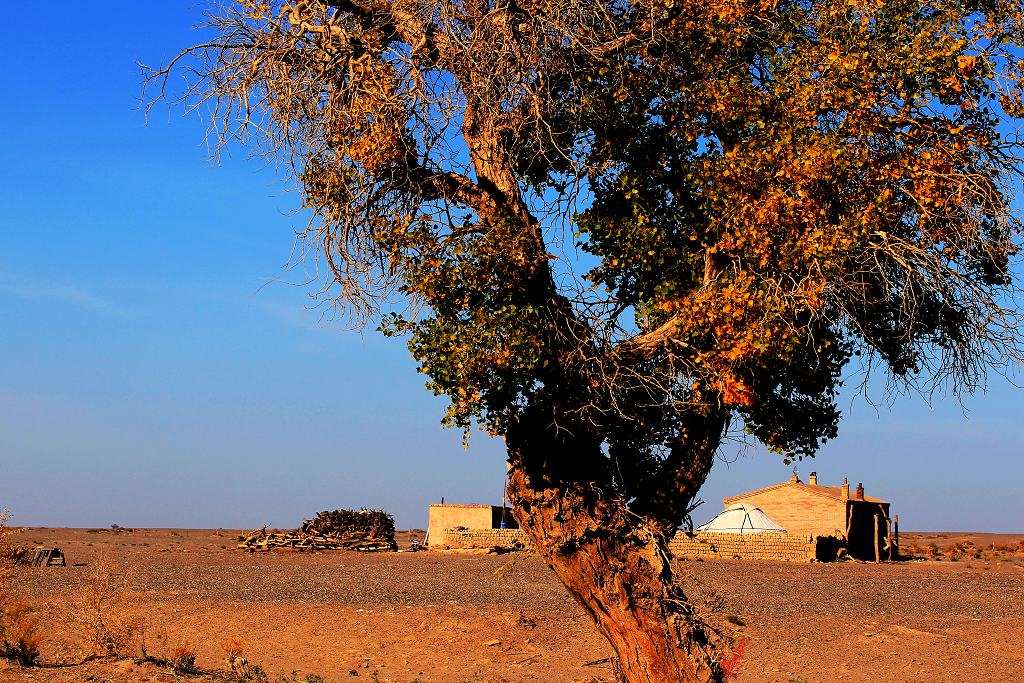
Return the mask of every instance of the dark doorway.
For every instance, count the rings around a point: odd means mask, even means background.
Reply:
[[[857,501],[850,501],[850,520],[847,547],[848,553],[854,558],[866,561],[876,561],[876,546],[878,560],[891,560],[887,506],[877,503]]]

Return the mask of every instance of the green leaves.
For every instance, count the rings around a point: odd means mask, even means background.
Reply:
[[[201,51],[200,88],[211,87],[220,132],[252,123],[295,172],[314,218],[307,234],[329,262],[341,299],[367,314],[397,292],[417,314],[385,316],[382,333],[405,338],[431,390],[450,399],[445,424],[504,433],[527,412],[547,430],[571,424],[613,452],[623,478],[622,457],[633,452],[639,469],[649,466],[694,416],[740,415],[752,435],[786,456],[809,455],[837,430],[836,390],[854,348],[882,361],[899,380],[948,379],[955,390],[977,387],[987,366],[1022,357],[1018,316],[1005,305],[1021,231],[1013,195],[1021,171],[1021,145],[1009,119],[1022,116],[1024,22],[1021,2],[885,0],[711,0],[704,2],[581,3],[565,0],[489,5],[468,14],[442,3],[323,3],[244,3],[215,24],[223,35]],[[589,269],[579,274],[571,251],[548,246],[570,222]]]

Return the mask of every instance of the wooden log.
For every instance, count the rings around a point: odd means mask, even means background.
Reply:
[[[886,541],[887,555],[886,559],[889,561],[893,561],[895,559],[892,530],[892,519],[886,515],[885,519],[886,523]]]
[[[876,512],[874,515],[874,562],[880,562],[880,537],[879,539],[880,529],[879,516]]]

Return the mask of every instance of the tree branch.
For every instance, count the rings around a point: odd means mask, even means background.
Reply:
[[[613,357],[619,362],[643,360],[652,358],[676,335],[682,325],[683,319],[679,316],[674,316],[660,326],[648,332],[637,335],[620,343],[613,351]]]
[[[729,420],[729,412],[714,407],[710,413],[693,412],[680,419],[680,430],[667,458],[635,491],[635,502],[632,507],[635,513],[650,518],[653,525],[666,537],[671,536],[681,524],[693,500],[704,483],[714,463],[714,458]]]
[[[328,0],[327,5],[372,23],[374,27],[393,34],[400,40],[410,45],[415,55],[430,64],[436,63],[441,52],[438,47],[436,34],[429,22],[413,12],[403,9],[399,4],[382,0]]]

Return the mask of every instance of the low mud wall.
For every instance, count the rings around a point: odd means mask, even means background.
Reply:
[[[783,533],[769,533],[748,535],[699,532],[691,536],[683,533],[677,534],[670,543],[670,548],[674,556],[685,559],[742,559],[805,562],[813,560],[817,557],[817,543],[808,536]],[[430,547],[436,549],[476,549],[529,547],[524,531],[517,529],[464,529],[454,528],[445,530],[430,539]]]
[[[698,532],[692,535],[678,533],[669,544],[675,557],[690,559],[730,559],[775,560],[797,562],[808,562],[817,558],[817,542],[807,535],[795,535],[786,533],[737,534],[702,532]]]
[[[524,532],[519,529],[466,529],[450,528],[437,534],[438,538],[430,537],[428,546],[433,549],[484,549],[498,547],[504,548],[527,547],[527,540]]]

